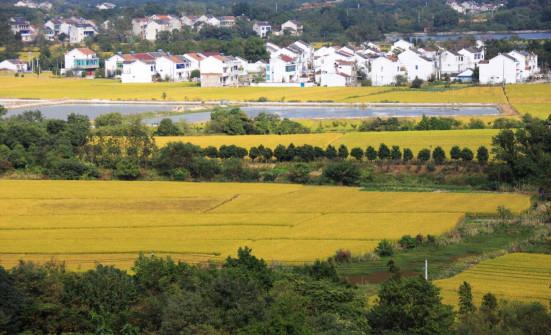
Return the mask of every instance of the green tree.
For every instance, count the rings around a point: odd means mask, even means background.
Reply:
[[[378,244],[375,250],[375,251],[379,256],[383,257],[388,256],[392,256],[394,253],[394,247],[392,242],[388,240],[384,239],[383,238]]]
[[[359,147],[355,147],[351,150],[350,154],[352,157],[359,161],[361,161],[362,160],[364,155],[364,151],[360,148]]]
[[[343,160],[347,159],[349,155],[349,151],[347,147],[343,144],[341,144],[338,149],[338,157]]]
[[[474,156],[474,155],[471,149],[467,148],[463,148],[461,152],[461,159],[466,162],[469,162],[473,160]]]
[[[403,158],[404,162],[406,162],[411,161],[414,157],[412,150],[408,148],[404,148],[403,151]]]
[[[431,154],[430,150],[425,148],[426,149],[422,149],[418,152],[417,159],[421,162],[427,162],[430,158]]]
[[[178,136],[183,134],[177,125],[173,123],[172,119],[168,118],[163,118],[160,122],[155,133],[158,136]]]
[[[457,160],[461,159],[461,150],[459,146],[456,145],[452,147],[450,151],[450,158],[453,160]]]
[[[368,320],[372,330],[376,334],[449,334],[454,321],[452,307],[442,304],[439,294],[439,289],[431,283],[420,277],[413,278],[394,280],[390,280],[382,284],[381,288],[378,295],[379,299],[377,303],[368,314]]]
[[[390,158],[395,161],[397,161],[401,160],[402,156],[402,153],[399,146],[394,145],[391,149]]]
[[[288,177],[290,181],[296,183],[305,184],[309,182],[310,178],[310,168],[307,164],[303,163],[297,163],[292,166],[289,170]]]
[[[489,154],[488,149],[484,146],[480,146],[477,150],[476,158],[480,165],[486,165],[488,162],[489,158]]]
[[[444,150],[439,146],[438,146],[433,150],[432,155],[432,157],[433,161],[437,164],[443,164],[446,159],[446,155]]]
[[[328,179],[335,183],[348,186],[357,184],[361,175],[361,172],[358,166],[354,163],[350,161],[342,161],[328,164],[323,170],[323,176]]]
[[[459,295],[459,315],[462,317],[466,317],[475,312],[476,309],[473,303],[473,299],[471,287],[469,283],[464,281],[460,286],[458,291]]]
[[[329,144],[325,150],[325,157],[330,160],[334,160],[336,159],[338,155],[337,151],[334,146],[330,145]]]
[[[390,158],[390,150],[386,144],[382,143],[383,144],[380,144],[378,152],[378,158],[381,160],[385,160],[389,158]]]
[[[366,159],[367,158],[369,161],[373,161],[377,159],[378,154],[374,147],[370,146],[368,146],[365,152]]]
[[[114,174],[118,179],[127,180],[136,180],[141,175],[140,170],[138,165],[134,159],[126,157],[120,160],[116,165],[115,169]]]

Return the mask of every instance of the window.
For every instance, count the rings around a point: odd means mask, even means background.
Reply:
[[[418,65],[415,65],[415,70],[418,70]]]

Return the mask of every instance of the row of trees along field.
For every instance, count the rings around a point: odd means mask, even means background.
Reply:
[[[397,268],[392,268],[392,278],[382,284],[378,293],[379,299],[370,306],[361,290],[340,281],[332,261],[290,268],[270,267],[263,261],[253,256],[249,248],[241,248],[235,258],[230,257],[218,267],[191,266],[187,264],[153,256],[141,256],[136,260],[131,274],[113,267],[98,265],[95,269],[78,273],[66,271],[62,265],[51,263],[40,266],[32,263],[22,262],[10,270],[0,267],[0,333],[8,334],[27,333],[162,334],[354,334],[546,334],[551,333],[551,316],[543,305],[536,303],[521,304],[499,301],[490,293],[486,294],[479,309],[473,304],[471,289],[467,282],[460,286],[459,313],[453,313],[452,307],[442,303],[437,286],[419,277],[403,278]]]
[[[491,150],[482,146],[474,152],[468,148],[453,147],[448,154],[438,145],[433,150],[423,149],[416,153],[407,148],[383,144],[378,147],[355,148],[329,146],[325,148],[308,145],[279,145],[273,149],[262,146],[253,147],[249,150],[233,145],[202,148],[189,143],[170,143],[160,149],[156,146],[150,129],[138,119],[109,118],[96,121],[96,128],[92,129],[88,117],[72,114],[65,120],[45,120],[39,112],[35,111],[0,119],[0,172],[16,171],[61,179],[82,179],[112,176],[120,179],[131,180],[146,176],[153,178],[169,178],[177,180],[229,180],[268,181],[281,180],[280,176],[284,175],[286,181],[354,185],[361,183],[366,170],[374,166],[389,166],[402,164],[419,166],[426,165],[426,171],[445,174],[453,172],[448,166],[458,171],[474,170],[480,178],[471,180],[471,184],[478,187],[495,188],[502,184],[517,185],[525,184],[538,187],[551,185],[551,177],[548,167],[551,161],[551,133],[549,119],[545,121],[528,117],[523,120],[524,127],[516,130],[504,129],[494,138]],[[268,133],[282,124],[277,121],[250,125],[256,129],[264,129]],[[322,170],[321,178],[311,178],[313,170]],[[276,163],[275,169],[271,164],[256,164],[265,162]],[[494,159],[489,161],[490,151],[494,153]],[[221,126],[215,122],[208,128]]]

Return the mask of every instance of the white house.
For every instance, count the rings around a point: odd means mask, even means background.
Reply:
[[[21,60],[17,59],[9,59],[1,62],[0,63],[0,70],[6,70],[16,72],[27,72],[28,70],[28,64],[25,62]]]
[[[391,51],[396,51],[396,52],[408,50],[414,47],[414,44],[409,42],[402,39],[397,40],[399,41],[394,42],[391,48]]]
[[[98,10],[108,10],[115,9],[116,7],[116,5],[112,3],[106,2],[103,3],[95,5]]]
[[[396,76],[404,74],[402,70],[399,62],[396,58],[382,57],[378,57],[372,61],[371,68],[371,80],[373,86],[380,86],[391,85],[396,82]]]
[[[520,81],[520,62],[513,57],[507,54],[499,54],[488,61],[483,61],[479,63],[479,82],[482,84],[505,84],[516,83]]]
[[[435,66],[434,61],[425,57],[421,55],[417,52],[412,49],[407,50],[402,52],[398,55],[399,62],[405,67],[407,75],[407,80],[411,82],[412,81],[417,78],[424,80],[428,80],[434,75],[435,71]]]
[[[223,16],[218,18],[219,22],[219,26],[222,28],[232,28],[236,23],[236,17],[234,16]]]
[[[272,31],[272,27],[270,23],[266,21],[256,21],[253,25],[253,29],[256,33],[256,34],[262,38],[266,38],[271,32]]]
[[[210,55],[200,62],[201,83],[201,87],[237,86],[239,82],[239,61],[233,57],[220,55]]]
[[[69,43],[73,44],[77,44],[83,42],[87,37],[91,37],[97,34],[96,28],[92,25],[87,23],[77,23],[69,26]]]
[[[162,15],[156,14],[149,17],[141,18],[134,18],[132,21],[132,31],[134,35],[147,40],[151,41],[155,41],[161,32],[171,32],[174,30],[180,30],[182,27],[182,22],[180,19],[170,15]]]
[[[458,55],[459,54],[463,56],[464,68],[465,69],[469,68],[474,69],[479,63],[485,59],[485,49],[483,48],[470,47],[468,48],[464,48],[458,51]]]
[[[135,60],[125,61],[123,65],[121,76],[121,83],[148,83],[152,82],[156,74],[155,61],[153,60],[149,60],[133,59]]]
[[[190,62],[190,73],[195,70],[200,70],[200,62],[206,58],[206,56],[200,53],[187,53],[183,55],[184,58]]]
[[[441,75],[454,75],[464,71],[466,68],[463,55],[453,51],[445,50],[439,54],[437,58],[437,62],[439,71]]]
[[[125,59],[123,55],[121,54],[116,54],[105,60],[104,64],[105,70],[105,77],[109,78],[111,77],[120,76],[122,72],[123,62],[124,64]]]
[[[31,25],[29,21],[21,17],[14,17],[9,19],[10,30],[11,30],[13,34],[18,34],[21,38],[21,42],[33,42],[36,37],[36,29]]]
[[[297,59],[282,54],[278,56],[270,58],[269,64],[266,65],[266,82],[275,83],[298,83],[300,76],[300,72],[297,65]]]
[[[85,72],[87,76],[92,76],[97,68],[99,68],[99,59],[94,51],[88,48],[75,48],[65,54],[64,59],[64,68],[61,72],[66,73],[69,71],[76,75],[80,75]]]
[[[221,23],[221,21],[217,17],[210,15],[207,16],[206,24],[213,27],[220,27]]]
[[[513,50],[507,54],[513,57],[520,62],[520,75],[522,82],[527,80],[534,75],[540,72],[538,65],[538,56],[535,54],[530,52]]]
[[[169,54],[156,58],[156,70],[161,79],[166,80],[179,82],[184,81],[188,81],[190,77],[191,62],[182,56],[174,55],[167,55]]]
[[[285,22],[281,25],[280,35],[285,35],[298,36],[302,35],[303,31],[303,26],[300,22],[293,20],[289,20]]]

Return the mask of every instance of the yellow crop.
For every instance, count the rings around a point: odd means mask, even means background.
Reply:
[[[436,285],[440,287],[444,302],[453,305],[458,304],[458,287],[465,281],[469,282],[472,288],[475,304],[479,305],[483,295],[490,292],[500,298],[523,301],[538,301],[547,306],[551,298],[551,291],[549,287],[551,283],[551,255],[515,253],[484,261],[463,272],[449,279],[435,281]]]
[[[506,86],[506,92],[510,102],[517,110],[521,114],[529,113],[535,116],[546,120],[551,113],[551,84],[537,84],[523,85],[517,84],[519,85],[510,85]]]
[[[402,148],[411,148],[415,153],[424,148],[434,148],[439,145],[448,153],[452,146],[468,147],[474,150],[483,145],[490,149],[492,138],[499,130],[489,129],[482,129],[478,130],[457,130],[435,131],[407,131],[385,132],[362,132],[340,133],[323,133],[288,135],[253,135],[231,136],[193,136],[171,137],[156,137],[156,142],[160,147],[169,142],[180,141],[193,143],[202,147],[227,145],[232,144],[248,148],[260,145],[267,147],[274,148],[279,144],[287,145],[291,143],[297,145],[308,144],[325,148],[329,144],[336,146],[344,144],[350,149],[357,146],[364,149],[370,145],[377,149],[382,142],[388,145],[398,145]]]
[[[517,194],[477,193],[400,193],[364,192],[354,188],[309,186],[281,184],[73,181],[23,181],[1,180],[0,188],[0,263],[10,267],[20,259],[46,261],[51,259],[66,260],[69,267],[76,269],[92,268],[95,261],[127,268],[140,251],[164,255],[192,262],[220,260],[229,255],[234,255],[239,246],[251,246],[256,255],[275,262],[307,262],[330,256],[339,248],[350,249],[355,255],[372,251],[381,238],[397,239],[406,234],[440,234],[454,227],[466,212],[494,212],[498,206],[503,205],[518,213],[529,206],[529,197]]]

